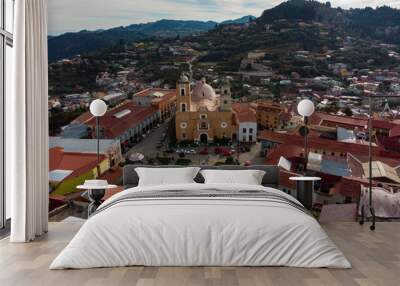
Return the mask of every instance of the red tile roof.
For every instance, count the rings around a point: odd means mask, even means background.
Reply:
[[[336,183],[334,187],[330,190],[330,194],[341,194],[342,196],[355,198],[356,199],[360,196],[361,188],[361,184],[360,179],[349,177],[342,177],[338,183]]]
[[[249,105],[251,104],[243,103],[234,103],[232,107],[233,111],[236,113],[236,117],[239,123],[240,122],[252,122],[256,123],[257,121],[256,115],[254,109]]]
[[[143,90],[134,94],[134,96],[142,97],[146,97],[151,95],[155,93],[155,92],[159,92],[164,94],[164,96],[171,95],[176,95],[176,89],[171,89],[153,88],[149,88],[144,90]]]
[[[150,96],[157,92],[161,93],[164,95],[161,97],[154,97],[152,101],[152,103],[156,105],[161,103],[165,103],[176,99],[176,89],[169,89],[153,88],[150,88],[143,90],[133,95],[136,96],[141,97],[145,97]]]
[[[364,145],[353,143],[342,142],[316,137],[309,136],[308,141],[310,149],[319,149],[334,152],[339,152],[346,153],[350,152],[356,154],[368,154],[368,145]],[[300,146],[300,147],[304,146],[304,138],[296,134],[286,133],[281,133],[270,131],[264,130],[260,132],[259,137],[260,140],[266,140],[281,144],[290,145]],[[384,154],[384,149],[380,147],[373,147],[372,149],[374,156]]]
[[[396,124],[396,126],[395,126],[390,130],[389,137],[400,137],[400,124]]]
[[[58,170],[63,170],[74,171],[62,180],[64,180],[75,177],[77,177],[91,170],[97,166],[97,154],[91,154],[71,152],[64,152],[63,148],[57,147],[49,149],[49,171]],[[100,155],[100,161],[102,161],[107,157],[104,155]]]
[[[395,168],[400,166],[400,158],[398,157],[390,157],[374,156],[373,159],[373,161],[379,161],[384,163],[390,166]],[[350,156],[348,157],[352,156],[359,162],[364,163],[369,162],[369,158],[367,155],[355,154],[349,154]]]
[[[107,171],[100,176],[100,179],[106,180],[111,184],[116,184],[120,183],[123,174],[122,172],[122,168],[118,166],[116,169],[111,169]]]
[[[342,116],[334,115],[326,113],[319,112],[315,112],[311,117],[310,120],[311,124],[318,125],[333,125],[344,126],[353,127],[364,128],[367,124],[368,126],[368,119],[366,118],[354,117]]]
[[[279,161],[280,157],[282,157],[282,156],[290,161],[293,159],[301,157],[301,156],[304,152],[304,148],[302,147],[297,146],[288,144],[284,144],[277,147],[271,150],[267,155],[267,159],[266,163],[268,164],[277,165]]]
[[[259,110],[268,111],[272,110],[276,111],[280,111],[284,110],[284,108],[281,104],[274,102],[268,101],[264,101],[266,102],[258,102],[257,105],[257,109]]]
[[[132,101],[127,101],[115,108],[108,111],[104,116],[100,118],[100,124],[104,137],[108,139],[113,139],[123,134],[129,129],[134,127],[138,124],[144,121],[145,118],[157,113],[158,109],[152,106],[148,107],[143,107],[135,105]],[[86,112],[74,120],[73,123],[83,123],[90,126],[94,129],[96,125],[96,121],[94,117],[89,113],[91,112]],[[115,113],[116,114],[125,110],[131,111],[130,113],[120,118],[115,117]]]
[[[353,128],[357,127],[362,129],[368,125],[368,118],[364,117],[354,117],[334,115],[320,112],[316,112],[311,116],[310,120],[311,124],[318,125],[322,125],[337,126]],[[400,133],[400,125],[388,120],[382,119],[373,118],[372,123],[373,128],[380,129],[395,130]]]

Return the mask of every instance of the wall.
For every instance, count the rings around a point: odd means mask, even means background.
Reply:
[[[240,142],[256,142],[257,140],[257,123],[253,122],[241,122],[239,126],[239,138]],[[252,135],[252,140],[250,140],[250,135]],[[246,132],[243,131],[244,127],[246,130]],[[252,129],[252,133],[250,133],[250,129]]]

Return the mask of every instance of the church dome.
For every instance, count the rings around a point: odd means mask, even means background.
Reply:
[[[210,85],[206,83],[205,79],[201,79],[203,80],[197,82],[196,85],[193,90],[192,97],[192,101],[199,101],[206,100],[204,99],[215,101],[213,100],[217,99],[217,96],[214,90]]]

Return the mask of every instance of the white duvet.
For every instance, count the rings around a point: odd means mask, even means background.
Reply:
[[[68,245],[51,264],[50,269],[108,267],[135,265],[154,266],[277,266],[351,268],[350,264],[323,230],[315,219],[292,206],[283,204],[254,199],[210,198],[205,199],[191,198],[180,200],[175,198],[167,199],[163,198],[138,201],[125,201],[111,206],[88,219]],[[292,201],[297,201],[279,190],[260,186],[220,184],[185,184],[131,188],[115,195],[106,201],[100,208],[108,205],[120,197],[131,192],[174,190],[198,190],[213,188],[221,190],[260,190],[285,196]]]

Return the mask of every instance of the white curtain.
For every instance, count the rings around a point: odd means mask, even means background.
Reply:
[[[6,148],[7,152],[6,159],[7,169],[6,185],[11,191],[11,233],[10,242],[28,242],[48,231],[48,224],[48,102],[47,20],[47,0],[16,0],[15,6],[14,55],[13,86],[13,95],[7,99],[6,128]]]

